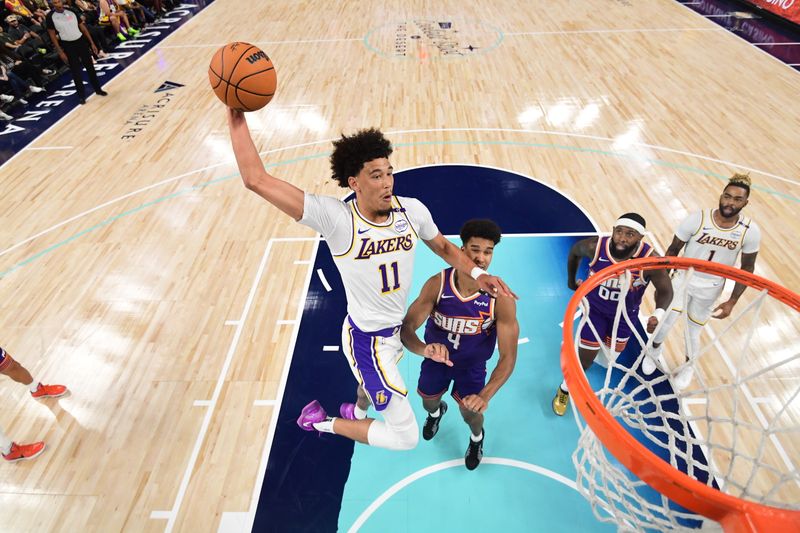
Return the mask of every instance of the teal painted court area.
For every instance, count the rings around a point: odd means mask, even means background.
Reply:
[[[470,433],[451,397],[444,396],[450,407],[434,440],[420,442],[416,450],[401,453],[360,445],[355,446],[349,477],[345,487],[339,519],[339,531],[349,531],[354,525],[363,532],[485,531],[520,532],[543,531],[613,531],[617,528],[597,520],[589,504],[574,488],[575,471],[571,458],[579,433],[572,413],[560,418],[553,414],[549,403],[562,378],[559,360],[563,311],[572,293],[566,286],[566,259],[569,248],[579,236],[534,236],[505,236],[496,249],[490,271],[503,277],[519,296],[517,315],[523,343],[519,345],[517,363],[511,378],[491,401],[485,420],[484,462],[474,471],[468,471],[462,463]],[[407,352],[400,365],[420,428],[427,415],[415,390],[422,357]],[[425,280],[441,268],[441,260],[425,247],[419,247],[411,297],[415,298]],[[497,352],[488,364],[488,376],[497,362]],[[602,368],[591,369],[599,375]]]

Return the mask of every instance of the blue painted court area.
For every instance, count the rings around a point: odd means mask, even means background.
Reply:
[[[520,337],[531,340],[519,346],[517,364],[511,378],[492,400],[486,413],[484,461],[475,471],[468,471],[462,463],[470,432],[452,399],[445,397],[450,407],[435,438],[430,441],[422,440],[415,450],[403,454],[356,444],[349,477],[344,492],[339,522],[339,531],[347,531],[373,502],[398,482],[406,481],[361,524],[360,531],[480,531],[492,529],[510,532],[549,531],[614,531],[612,526],[598,522],[589,505],[575,490],[561,481],[530,470],[539,467],[571,481],[576,478],[571,459],[579,433],[571,413],[561,419],[552,413],[550,401],[561,379],[559,355],[563,311],[572,292],[566,286],[566,255],[577,237],[505,236],[496,248],[491,270],[504,278],[519,295],[518,310]],[[407,353],[400,365],[418,421],[422,424],[426,415],[415,389],[422,357]],[[441,268],[441,260],[426,248],[418,250],[412,295],[416,295],[427,278]],[[497,361],[496,352],[488,366],[490,373]],[[438,471],[435,467],[449,461],[453,463]],[[490,459],[508,464],[490,464]]]
[[[354,402],[356,384],[341,353],[322,350],[325,345],[339,345],[341,326],[346,310],[343,287],[325,243],[321,242],[312,270],[325,273],[329,287],[315,273],[310,282],[252,531],[330,531],[348,528],[364,510],[389,487],[422,468],[448,460],[458,460],[455,466],[424,477],[380,506],[365,528],[371,528],[381,520],[394,520],[404,508],[406,519],[392,524],[390,529],[426,530],[426,526],[408,520],[439,515],[410,497],[426,500],[444,517],[489,514],[474,503],[487,501],[488,494],[507,505],[503,520],[530,526],[533,518],[549,525],[566,516],[578,516],[593,526],[590,508],[574,490],[550,478],[529,471],[538,465],[572,479],[570,458],[577,432],[572,418],[557,419],[550,409],[550,399],[561,379],[559,367],[560,319],[569,293],[564,276],[567,250],[575,238],[510,237],[523,234],[596,232],[594,224],[570,199],[533,179],[497,169],[460,165],[441,165],[396,173],[395,193],[417,197],[429,207],[442,233],[454,236],[468,218],[487,217],[496,220],[507,236],[501,243],[491,270],[503,274],[522,298],[519,307],[523,335],[531,340],[520,347],[519,364],[510,382],[492,402],[487,423],[487,456],[520,461],[519,468],[485,463],[476,472],[467,472],[461,460],[468,435],[456,409],[452,410],[434,442],[424,442],[412,452],[387,452],[371,449],[335,435],[318,435],[301,431],[295,422],[301,408],[313,398],[334,413],[341,402]],[[412,298],[423,280],[445,266],[422,245],[417,260]],[[408,386],[413,392],[417,376],[406,366]],[[534,515],[531,505],[537,497],[542,506]],[[412,404],[420,410],[419,400],[412,391]],[[439,496],[431,501],[431,483]],[[526,426],[524,439],[517,431]],[[412,365],[410,356],[402,364]],[[548,282],[532,283],[539,278]]]
[[[310,281],[252,531],[373,531],[390,532],[461,531],[611,531],[615,528],[594,518],[590,505],[574,490],[575,471],[571,460],[579,433],[572,413],[562,418],[553,414],[550,401],[562,379],[560,367],[561,319],[572,292],[566,286],[566,260],[570,246],[583,235],[596,233],[599,229],[571,199],[531,178],[497,169],[462,165],[440,165],[396,173],[395,194],[420,198],[429,208],[444,235],[457,235],[462,224],[470,218],[493,218],[504,232],[489,271],[501,275],[520,297],[517,305],[521,344],[514,374],[493,399],[486,414],[484,462],[472,473],[462,463],[470,433],[453,400],[436,437],[407,452],[388,451],[358,444],[337,435],[301,431],[295,424],[299,411],[314,398],[333,414],[342,402],[355,402],[356,383],[341,352],[323,350],[324,346],[339,346],[346,305],[344,290],[325,241],[320,242]],[[409,305],[427,278],[446,266],[425,245],[419,245]],[[415,391],[422,358],[408,353],[399,364],[421,428],[426,415]],[[602,382],[605,370],[596,365],[587,372],[592,383]],[[632,342],[620,359],[634,361],[636,349]],[[490,373],[497,361],[496,354],[488,365]]]

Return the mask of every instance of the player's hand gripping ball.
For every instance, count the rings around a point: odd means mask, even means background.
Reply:
[[[265,52],[253,45],[241,42],[234,42],[221,47],[213,56],[209,66],[208,73],[211,86],[218,98],[229,107],[241,111],[254,111],[262,108],[270,102],[276,90],[277,80],[275,69],[270,59]]]

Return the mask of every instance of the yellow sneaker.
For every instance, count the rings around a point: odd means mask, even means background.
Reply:
[[[564,391],[559,387],[555,396],[552,402],[552,408],[555,414],[559,416],[563,416],[566,413],[569,402],[569,393]]]

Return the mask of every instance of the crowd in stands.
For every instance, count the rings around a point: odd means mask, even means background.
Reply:
[[[47,15],[51,8],[47,0],[0,0],[0,122],[13,120],[13,115],[22,114],[32,94],[48,92],[47,84],[70,69],[57,52],[61,48],[52,42],[46,23]],[[63,0],[64,7],[75,12],[88,30],[97,50],[92,50],[92,61],[102,58],[119,43],[135,38],[146,25],[158,22],[162,16],[177,5],[177,0]]]

